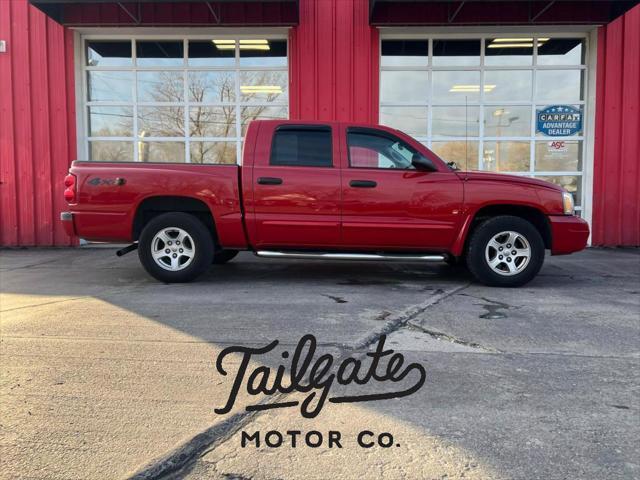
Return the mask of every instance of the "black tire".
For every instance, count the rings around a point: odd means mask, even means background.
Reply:
[[[519,217],[505,215],[488,219],[476,227],[471,236],[468,247],[466,259],[468,268],[477,280],[488,286],[507,287],[517,287],[526,284],[536,276],[544,262],[545,248],[543,239],[537,229],[529,222]],[[508,252],[500,252],[490,247],[489,254],[505,253],[500,258],[506,260],[494,268],[502,270],[502,275],[489,265],[487,249],[491,240],[502,232],[514,232],[520,235],[528,242],[530,254],[528,262],[524,262],[522,258],[510,257]],[[511,268],[522,270],[516,273],[506,273]],[[518,239],[519,246],[514,248],[523,246],[522,239]],[[502,242],[505,237],[498,237]],[[491,261],[496,258],[490,256]],[[505,263],[509,257],[509,264]],[[519,261],[520,265],[515,264]]]
[[[172,212],[159,215],[148,222],[142,231],[139,240],[138,252],[140,261],[147,272],[157,280],[168,283],[179,283],[192,281],[207,270],[212,263],[214,250],[213,242],[211,234],[202,222],[192,215],[179,212]],[[153,257],[152,252],[154,248],[154,237],[163,230],[172,228],[181,229],[190,236],[189,244],[192,248],[194,253],[188,265],[176,271],[170,271],[160,266]],[[171,258],[166,255],[164,262],[170,262]],[[181,256],[177,259],[181,260],[185,257]]]
[[[217,265],[224,264],[228,262],[237,256],[239,252],[238,250],[219,250],[214,253],[212,263]]]

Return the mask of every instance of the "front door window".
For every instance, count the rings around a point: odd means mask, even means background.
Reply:
[[[401,140],[383,134],[379,134],[358,132],[349,132],[347,136],[349,152],[349,161],[350,167],[359,168],[400,169],[405,170],[414,169],[412,162],[416,155],[423,156],[413,148]]]

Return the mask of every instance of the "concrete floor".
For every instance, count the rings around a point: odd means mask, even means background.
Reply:
[[[636,250],[592,250],[566,257],[548,257],[540,276],[522,289],[495,289],[476,284],[464,270],[437,265],[266,261],[244,253],[227,265],[215,268],[196,284],[162,285],[145,275],[134,253],[118,259],[109,248],[1,250],[0,254],[1,370],[0,387],[0,478],[87,479],[122,478],[263,479],[440,478],[519,479],[640,479],[640,252]],[[225,404],[241,356],[224,364],[231,374],[223,377],[215,370],[215,357],[230,345],[263,346],[277,338],[281,343],[273,353],[253,359],[251,366],[279,366],[282,350],[292,351],[300,337],[309,332],[318,338],[320,353],[364,358],[385,332],[387,345],[426,369],[426,382],[418,392],[404,398],[362,403],[327,403],[315,419],[302,418],[299,406],[248,414],[243,407],[261,401],[242,390],[232,411],[222,416],[212,410]],[[342,448],[295,446],[241,448],[241,432],[270,431],[341,431]],[[397,390],[404,382],[331,387],[331,396]],[[360,448],[355,439],[362,430],[393,433],[393,447]],[[304,398],[293,392],[286,400]]]

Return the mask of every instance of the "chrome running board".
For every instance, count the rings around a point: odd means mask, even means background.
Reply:
[[[336,260],[363,261],[386,261],[409,262],[433,262],[444,261],[446,257],[443,255],[403,254],[382,254],[360,253],[316,252],[290,252],[276,251],[260,250],[255,252],[256,256],[267,258],[294,259],[313,259]]]

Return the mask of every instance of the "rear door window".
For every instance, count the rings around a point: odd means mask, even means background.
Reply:
[[[318,127],[291,126],[278,128],[275,132],[272,145],[270,160],[270,165],[275,166],[333,167],[331,128],[322,126]]]

